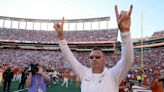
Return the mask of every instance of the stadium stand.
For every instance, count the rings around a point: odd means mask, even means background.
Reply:
[[[3,71],[4,67],[6,64],[11,64],[13,68],[14,67],[23,65],[27,65],[29,62],[33,61],[37,61],[42,62],[49,68],[55,69],[56,70],[61,71],[64,69],[69,69],[70,67],[65,60],[58,47],[54,31],[50,30],[51,31],[43,30],[34,30],[10,28],[1,27],[0,30],[0,66],[1,72]],[[65,31],[64,33],[66,38],[69,42],[68,43],[71,47],[76,58],[83,64],[89,67],[90,66],[88,57],[90,47],[99,46],[106,49],[114,49],[111,51],[106,51],[105,53],[109,61],[106,62],[106,67],[110,68],[111,67],[115,65],[121,56],[120,55],[121,48],[120,47],[121,43],[117,41],[118,29],[112,28],[114,29],[108,29],[86,30],[74,31],[76,30],[70,31]],[[158,31],[160,32],[155,32],[151,37],[147,37],[145,40],[140,38],[139,39],[134,41],[135,59],[135,63],[134,61],[133,67],[129,72],[130,75],[132,71],[133,76],[136,76],[140,75],[140,72],[146,71],[148,78],[146,89],[150,90],[149,89],[149,81],[152,77],[152,74],[154,70],[161,70],[164,65],[164,61],[163,63],[164,57],[164,31]],[[18,21],[22,19],[13,18],[10,20],[14,19]],[[143,57],[141,53],[141,52],[143,49]],[[142,39],[143,43],[142,45],[141,41]],[[143,59],[143,62],[141,62],[141,59]],[[30,21],[35,21],[33,20],[27,20]],[[135,77],[133,78],[136,82]],[[3,18],[1,17],[0,17],[1,20]],[[3,17],[4,19],[7,17]],[[143,63],[143,67],[141,63]],[[135,83],[138,84],[138,82]],[[95,43],[97,44],[92,44]],[[108,47],[111,46],[110,48]],[[146,87],[142,88],[143,89]]]

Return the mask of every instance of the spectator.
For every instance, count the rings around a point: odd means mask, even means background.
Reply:
[[[65,72],[64,70],[63,77],[63,82],[61,86],[63,87],[65,85],[67,89],[68,85],[69,73],[69,71],[67,69]]]
[[[3,74],[3,78],[4,82],[3,91],[6,92],[6,84],[7,86],[7,92],[11,91],[10,90],[10,87],[12,79],[13,79],[13,75],[14,75],[10,65],[7,65],[7,69],[5,70]]]
[[[159,81],[160,74],[159,71],[155,71],[153,75],[153,77],[150,81],[150,88],[152,91],[153,92],[163,92],[162,82]]]
[[[21,89],[24,89],[25,81],[26,83],[27,75],[28,75],[27,70],[24,70],[26,69],[22,67],[23,69],[21,72],[21,79],[18,87],[18,91],[21,87]]]
[[[45,70],[46,70],[44,65],[42,64],[34,63],[31,65],[31,69],[28,78],[27,76],[26,84],[28,88],[29,86],[28,92],[46,92],[46,88],[48,83],[51,79],[50,78],[45,72]],[[37,66],[37,70],[36,68]]]

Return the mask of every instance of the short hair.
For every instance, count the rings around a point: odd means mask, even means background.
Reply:
[[[102,49],[98,47],[93,47],[92,51],[98,50],[103,52],[104,53]]]

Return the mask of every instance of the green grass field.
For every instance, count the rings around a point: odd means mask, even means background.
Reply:
[[[47,92],[80,92],[80,88],[78,86],[77,88],[75,82],[71,82],[73,83],[69,82],[68,88],[64,87],[61,87],[61,83],[63,82],[59,81],[59,83],[55,84],[51,84],[50,87],[47,87]],[[12,82],[10,89],[10,92],[13,92],[17,90],[18,86],[18,82],[16,81],[17,82]],[[3,92],[3,90],[1,86],[0,88],[0,92]],[[18,91],[21,92],[27,92],[27,90],[23,90],[25,91]]]

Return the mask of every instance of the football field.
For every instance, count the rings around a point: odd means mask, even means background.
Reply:
[[[77,88],[75,82],[69,82],[68,88],[65,87],[61,87],[61,83],[63,82],[60,81],[56,84],[52,84],[48,87],[47,88],[47,92],[80,92],[80,88],[78,86]],[[16,90],[18,89],[18,81],[13,82],[11,83],[10,92],[27,92],[27,88],[23,89],[25,90],[20,91]],[[3,90],[1,86],[0,88],[0,92],[3,92]]]

